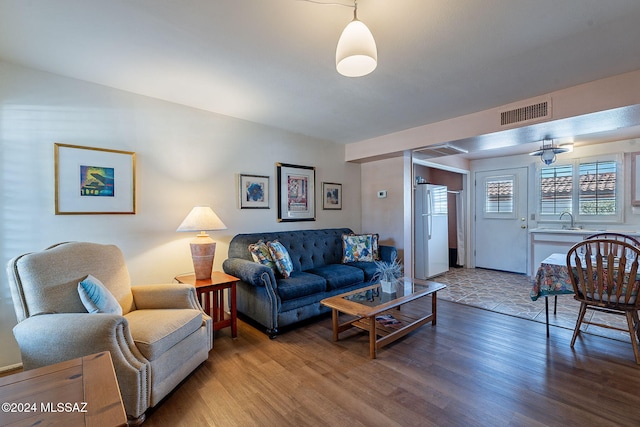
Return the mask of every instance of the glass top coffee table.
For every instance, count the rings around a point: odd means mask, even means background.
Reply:
[[[431,322],[434,326],[436,322],[437,290],[445,289],[446,285],[431,281],[415,282],[408,278],[398,280],[394,293],[384,293],[379,283],[322,300],[320,303],[332,309],[333,340],[338,341],[340,333],[355,327],[368,332],[370,345],[370,357],[375,358],[378,349],[402,337],[426,323]],[[431,296],[431,311],[429,312],[422,299],[427,296]],[[350,316],[348,321],[340,323],[340,312]],[[402,306],[415,301],[410,307],[403,308]]]

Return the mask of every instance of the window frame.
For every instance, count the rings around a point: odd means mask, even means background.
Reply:
[[[574,218],[574,223],[589,224],[599,223],[614,224],[623,222],[625,205],[624,204],[624,170],[623,155],[619,153],[577,158],[560,162],[560,161],[548,166],[539,164],[536,168],[536,180],[535,184],[536,198],[536,210],[538,219],[538,223],[565,223],[567,219],[559,220],[560,214],[542,214],[541,209],[542,205],[541,188],[542,171],[545,169],[572,165],[572,178],[571,212]],[[580,192],[579,187],[580,165],[583,164],[595,163],[598,162],[616,162],[616,186],[615,190],[616,212],[614,215],[584,215],[579,213],[579,206]]]
[[[483,192],[484,196],[483,213],[483,217],[489,219],[514,219],[517,215],[517,209],[516,209],[518,197],[519,197],[516,190],[518,187],[518,177],[514,174],[498,174],[496,175],[488,176],[483,179]],[[487,183],[491,181],[503,181],[506,180],[512,180],[512,208],[511,212],[487,212]]]

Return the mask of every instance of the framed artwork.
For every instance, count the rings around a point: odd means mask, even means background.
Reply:
[[[240,177],[239,191],[240,195],[240,209],[269,209],[269,177],[267,176],[241,174]]]
[[[630,153],[631,159],[631,206],[640,206],[640,152],[634,152]]]
[[[289,164],[277,163],[278,214],[278,222],[304,221],[315,221],[315,167],[302,166]]]
[[[336,183],[323,182],[322,185],[323,210],[342,210],[342,184]]]
[[[135,153],[131,152],[54,143],[55,193],[55,215],[90,214],[135,214]]]

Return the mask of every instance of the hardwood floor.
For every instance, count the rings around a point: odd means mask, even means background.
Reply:
[[[436,326],[427,325],[379,351],[377,360],[369,359],[367,335],[355,332],[336,343],[332,342],[330,317],[288,332],[273,340],[246,323],[240,321],[238,339],[232,340],[227,329],[218,332],[209,359],[148,415],[145,426],[438,426],[636,426],[640,424],[640,367],[635,364],[630,343],[584,334],[577,340],[574,351],[569,346],[571,330],[553,327],[550,339],[546,338],[544,324],[447,301],[438,301],[438,321]]]

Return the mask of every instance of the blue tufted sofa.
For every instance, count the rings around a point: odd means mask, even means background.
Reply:
[[[240,279],[237,285],[237,311],[264,326],[268,335],[273,339],[279,333],[278,329],[321,314],[331,310],[319,304],[322,299],[368,285],[376,270],[373,262],[354,262],[342,265],[342,235],[353,233],[349,228],[337,228],[333,229],[303,230],[245,234],[236,235],[230,242],[228,257],[223,264],[223,271]],[[259,240],[267,241],[278,240],[285,246],[292,260],[294,270],[290,277],[285,279],[267,266],[254,262],[248,247]],[[380,245],[380,258],[385,261],[393,261],[397,256],[396,247]]]

